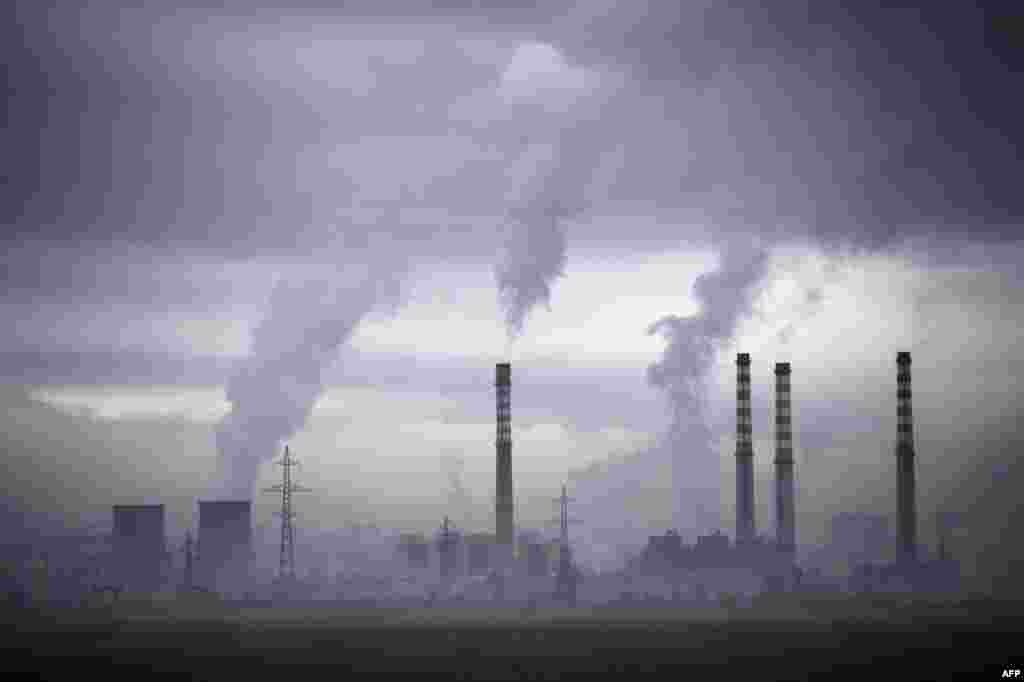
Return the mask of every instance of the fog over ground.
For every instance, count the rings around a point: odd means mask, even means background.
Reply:
[[[836,3],[647,2],[447,3],[286,3],[232,0],[220,3],[13,3],[1,38],[8,79],[8,114],[2,134],[3,312],[8,322],[0,336],[6,505],[78,525],[107,517],[111,503],[165,502],[177,535],[192,522],[196,497],[242,495],[275,482],[271,458],[290,441],[315,492],[301,498],[301,523],[329,529],[360,520],[429,531],[450,511],[451,458],[462,462],[463,526],[490,529],[494,480],[493,363],[512,362],[513,466],[520,526],[542,525],[552,516],[560,484],[572,479],[582,559],[599,564],[671,525],[693,534],[733,525],[734,354],[752,353],[757,523],[770,534],[773,363],[792,362],[798,541],[823,542],[830,515],[843,510],[895,511],[895,355],[912,352],[922,542],[932,546],[936,511],[964,510],[957,546],[988,583],[1010,584],[1021,550],[999,540],[1021,528],[1015,502],[1019,454],[1022,227],[1020,55],[1010,39],[1011,14],[962,8],[843,9]],[[274,499],[257,495],[257,523],[270,522]]]

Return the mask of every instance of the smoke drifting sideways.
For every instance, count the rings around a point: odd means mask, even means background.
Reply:
[[[303,428],[324,388],[323,373],[336,358],[339,349],[351,336],[362,319],[385,303],[391,304],[400,290],[401,280],[394,269],[360,264],[322,268],[304,268],[302,275],[289,275],[278,280],[272,291],[266,316],[252,333],[250,353],[238,366],[226,385],[226,397],[232,408],[215,430],[220,472],[210,492],[214,499],[250,499],[262,464],[274,458],[285,441]]]

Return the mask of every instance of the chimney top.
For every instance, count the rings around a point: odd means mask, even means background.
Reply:
[[[903,365],[907,365],[911,364],[911,356],[909,352],[898,352],[897,357],[897,363]]]
[[[775,374],[778,376],[789,375],[791,372],[791,368],[790,363],[776,363],[775,370]]]
[[[510,363],[496,363],[496,383],[500,385],[507,385],[511,383],[511,368]]]
[[[738,353],[737,356],[737,365],[741,365],[746,366],[751,364],[750,355],[749,353]]]

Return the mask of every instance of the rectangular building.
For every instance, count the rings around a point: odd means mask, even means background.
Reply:
[[[239,586],[240,579],[247,578],[252,547],[252,522],[251,501],[247,500],[232,501],[199,501],[198,555],[196,565],[199,584],[207,589],[222,591]]]
[[[164,505],[114,505],[113,509],[112,564],[111,576],[115,583],[129,590],[151,591],[160,587],[166,559],[165,516]]]

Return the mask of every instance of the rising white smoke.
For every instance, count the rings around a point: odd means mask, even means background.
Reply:
[[[226,386],[226,397],[232,408],[215,430],[219,459],[219,476],[211,493],[218,498],[250,499],[262,464],[279,454],[282,444],[304,426],[317,400],[324,390],[323,374],[362,319],[380,303],[392,301],[398,285],[394,272],[380,267],[357,265],[333,268],[308,267],[299,275],[290,275],[278,281],[272,291],[266,316],[252,333],[250,353],[240,364]]]
[[[550,305],[552,283],[564,274],[567,258],[567,222],[584,210],[589,202],[589,191],[604,154],[610,150],[599,142],[610,142],[599,135],[597,113],[607,101],[610,88],[598,89],[597,74],[569,65],[555,48],[542,44],[525,44],[517,50],[503,75],[498,95],[514,112],[535,123],[534,129],[524,138],[527,143],[510,173],[499,260],[495,272],[500,304],[504,312],[509,337],[516,338],[521,334],[529,311],[536,305]]]
[[[667,343],[661,359],[648,368],[648,382],[666,393],[671,418],[666,432],[649,448],[588,471],[571,474],[578,501],[577,512],[584,521],[579,530],[578,557],[585,564],[604,570],[622,566],[625,559],[641,551],[649,535],[666,531],[666,521],[658,510],[665,509],[672,517],[670,523],[688,541],[721,528],[719,490],[721,465],[710,422],[709,381],[717,353],[733,339],[740,321],[753,312],[752,307],[768,275],[769,253],[761,245],[727,242],[719,245],[719,267],[698,277],[692,292],[701,308],[693,317],[666,316],[652,324],[647,332],[663,336]],[[667,508],[662,505],[666,487],[671,498]]]
[[[767,273],[768,253],[760,247],[726,243],[720,247],[718,269],[698,276],[692,292],[701,310],[692,317],[667,316],[652,324],[647,333],[663,335],[667,343],[662,358],[648,368],[648,381],[665,392],[669,402],[671,421],[659,449],[671,459],[675,503],[674,521],[677,528],[688,534],[703,534],[720,528],[719,507],[719,477],[720,467],[709,421],[708,396],[708,381],[718,350],[731,340],[741,319],[750,314],[757,291]]]

